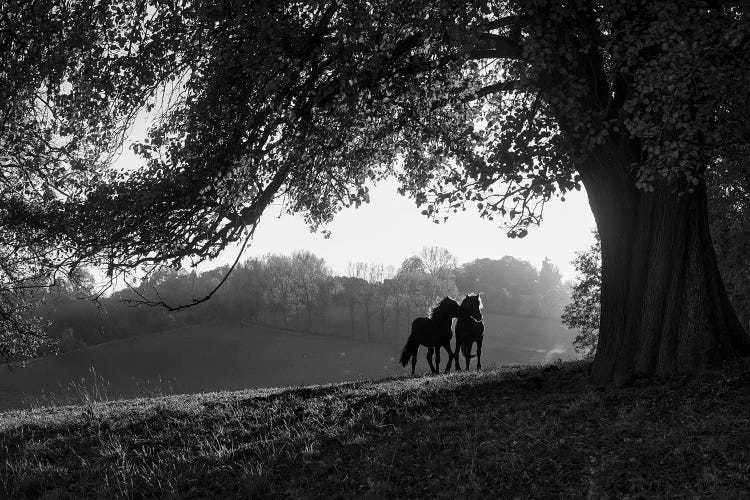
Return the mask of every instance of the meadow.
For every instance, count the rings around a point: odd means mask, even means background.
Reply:
[[[750,489],[750,362],[743,360],[688,378],[637,381],[632,387],[602,389],[590,385],[588,363],[572,362],[552,367],[533,367],[283,389],[263,389],[123,401],[0,413],[0,498],[622,498],[746,498]]]
[[[249,324],[213,322],[102,344],[63,354],[30,361],[25,368],[0,367],[0,410],[110,400],[126,397],[149,396],[327,383],[399,376],[408,373],[396,361],[409,332],[400,332],[400,344],[379,344],[343,338],[307,334]],[[483,367],[572,359],[576,357],[571,342],[573,333],[556,320],[485,314],[486,331],[482,357]],[[422,348],[417,367],[419,374],[429,371]]]

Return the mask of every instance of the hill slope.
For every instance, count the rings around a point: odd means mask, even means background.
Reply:
[[[228,323],[212,323],[181,328],[162,333],[111,342],[56,356],[34,360],[24,368],[0,371],[0,409],[17,408],[32,403],[43,404],[47,402],[79,402],[89,396],[99,399],[116,399],[151,394],[155,395],[309,384],[400,375],[403,371],[395,362],[397,347],[338,338],[324,337],[269,328]]]
[[[0,466],[0,498],[137,497],[221,498],[334,498],[433,497],[437,498],[586,497],[746,497],[750,492],[750,363],[743,361],[696,377],[615,390],[597,390],[588,383],[588,365],[568,364],[558,371],[486,372],[283,390],[267,390],[172,397],[0,414],[0,446],[5,460]]]
[[[0,410],[50,403],[76,403],[91,397],[98,399],[115,399],[126,397],[297,385],[379,378],[407,373],[396,363],[401,346],[376,344],[355,340],[298,333],[259,326],[228,323],[210,323],[181,328],[161,333],[102,344],[83,350],[33,361],[25,368],[12,371],[0,367]],[[483,352],[483,367],[572,357],[571,333],[557,321],[490,315],[486,317],[487,330]],[[419,357],[418,370],[424,372],[428,370],[424,349]],[[443,367],[447,358],[443,355]]]

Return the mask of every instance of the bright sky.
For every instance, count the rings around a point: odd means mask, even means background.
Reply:
[[[510,239],[495,221],[482,220],[474,209],[452,214],[446,223],[436,224],[421,214],[413,201],[398,194],[396,180],[389,180],[371,188],[371,202],[357,209],[351,208],[340,212],[328,227],[332,234],[328,240],[318,233],[311,233],[301,217],[281,214],[278,206],[272,206],[266,212],[244,257],[255,257],[270,253],[288,254],[296,250],[308,250],[323,258],[336,274],[346,274],[348,263],[360,261],[392,265],[397,268],[406,257],[420,253],[422,247],[435,245],[447,248],[462,263],[484,257],[496,259],[509,255],[528,261],[539,269],[544,257],[549,257],[560,269],[565,279],[574,279],[575,271],[571,264],[576,252],[588,248],[594,241],[591,231],[595,226],[585,192],[570,193],[565,202],[551,200],[545,208],[545,218],[540,227],[531,228],[528,236],[522,239]],[[233,261],[237,251],[236,247],[224,252],[216,264]]]
[[[498,259],[506,255],[529,261],[539,269],[546,256],[561,269],[564,279],[574,279],[575,271],[571,263],[577,251],[586,249],[595,242],[591,232],[596,226],[584,191],[568,193],[565,203],[555,199],[546,204],[542,226],[530,228],[529,235],[521,239],[510,239],[498,225],[499,217],[492,221],[481,219],[474,207],[468,207],[466,211],[452,214],[446,223],[436,224],[421,214],[413,201],[398,194],[396,180],[388,180],[371,188],[371,202],[357,209],[351,208],[340,212],[329,226],[331,237],[326,240],[321,233],[311,233],[301,216],[281,215],[279,206],[271,206],[263,216],[253,239],[245,251],[243,258],[258,257],[268,253],[289,254],[296,250],[308,250],[323,258],[335,274],[346,274],[349,263],[362,261],[398,267],[405,258],[419,253],[424,246],[443,246],[457,257],[460,265],[478,258]],[[199,266],[203,270],[232,262],[236,257],[239,246],[228,247],[216,260]],[[127,146],[114,165],[119,168],[132,168],[142,163]],[[144,137],[146,132],[146,119],[138,119],[126,144]]]

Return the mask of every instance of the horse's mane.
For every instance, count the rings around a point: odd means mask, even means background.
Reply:
[[[444,310],[448,307],[450,301],[457,306],[460,306],[456,301],[449,297],[445,297],[436,305],[431,308],[429,312],[429,318],[434,319],[444,314],[449,311]]]

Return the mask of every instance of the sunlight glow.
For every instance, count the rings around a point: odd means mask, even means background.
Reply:
[[[283,214],[279,204],[270,206],[266,211],[242,260],[270,253],[289,254],[296,250],[308,250],[323,258],[336,274],[346,275],[349,262],[377,263],[398,268],[405,258],[417,254],[426,246],[440,246],[446,248],[457,257],[460,265],[478,258],[498,259],[506,255],[526,260],[539,269],[546,256],[559,267],[564,279],[573,279],[576,274],[571,263],[577,251],[585,250],[595,242],[591,231],[596,227],[585,191],[567,193],[565,203],[555,198],[546,204],[542,225],[529,228],[529,235],[521,239],[510,239],[499,225],[503,223],[499,216],[494,222],[480,218],[476,209],[471,205],[463,212],[452,214],[445,223],[436,224],[423,215],[412,200],[397,193],[397,180],[390,179],[370,188],[371,202],[358,208],[349,208],[341,211],[327,228],[332,232],[328,240],[320,233],[311,233],[301,216]],[[143,139],[146,135],[148,119],[143,114],[136,121],[123,151],[115,163],[116,168],[129,169],[142,162],[129,147],[132,142]],[[198,269],[205,270],[234,261],[240,245],[231,245],[215,260],[201,264]]]
[[[529,235],[522,239],[510,239],[498,225],[498,221],[481,220],[473,207],[467,207],[466,211],[451,215],[446,223],[436,224],[422,215],[412,200],[397,194],[397,181],[390,179],[371,188],[371,202],[358,208],[348,208],[339,213],[328,227],[332,236],[326,240],[321,233],[311,233],[301,217],[279,213],[280,206],[272,206],[266,212],[244,257],[259,257],[267,253],[287,254],[297,250],[308,250],[323,258],[336,274],[346,274],[348,263],[360,261],[393,265],[396,269],[405,258],[419,253],[423,246],[443,246],[458,258],[459,264],[485,257],[495,259],[508,255],[529,261],[538,269],[546,256],[559,267],[565,279],[574,279],[575,272],[571,263],[577,251],[587,249],[594,241],[591,231],[595,225],[584,190],[566,195],[566,201],[552,200],[546,205],[544,222],[539,227],[530,228]],[[219,258],[200,267],[207,268],[231,262],[236,255],[237,247],[226,249]]]

